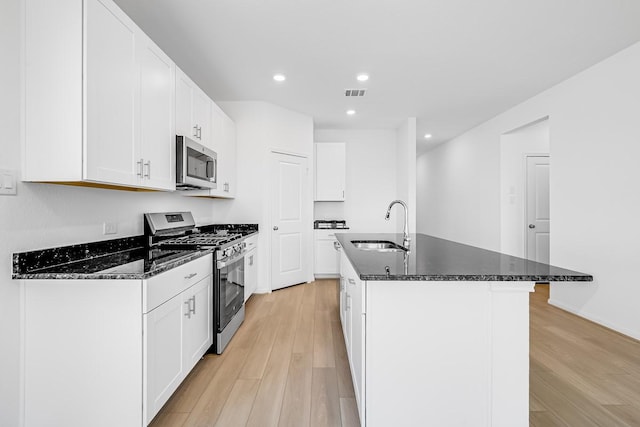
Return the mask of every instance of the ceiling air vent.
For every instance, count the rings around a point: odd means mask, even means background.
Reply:
[[[361,97],[365,96],[366,90],[367,89],[345,89],[345,96],[348,97]]]

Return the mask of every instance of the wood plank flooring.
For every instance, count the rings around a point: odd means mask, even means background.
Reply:
[[[535,293],[531,295],[530,324],[530,426],[538,427],[557,426],[640,426],[640,342],[549,305],[547,301],[549,296],[549,285],[537,285]]]
[[[319,280],[312,283],[287,288],[269,294],[252,296],[247,303],[246,320],[222,356],[209,355],[202,359],[153,421],[151,427],[222,426],[360,426],[339,318],[337,280]],[[548,286],[539,286],[531,297],[530,395],[530,425],[536,427],[545,426],[640,426],[640,343],[547,304]]]
[[[337,280],[319,280],[312,283],[286,288],[266,295],[253,295],[247,303],[245,321],[222,355],[208,355],[202,359],[152,422],[151,427],[222,426],[287,426],[296,427],[335,426],[354,427],[360,425],[339,317]]]

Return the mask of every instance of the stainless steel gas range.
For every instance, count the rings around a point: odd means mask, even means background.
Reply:
[[[201,232],[195,225],[194,218],[190,212],[169,212],[165,213],[145,213],[145,235],[148,239],[149,249],[159,248],[180,250],[209,249],[214,250],[213,319],[215,336],[213,345],[207,352],[221,354],[226,347],[244,319],[244,258],[246,247],[243,234],[213,233]]]

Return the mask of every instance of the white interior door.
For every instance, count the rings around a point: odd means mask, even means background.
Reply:
[[[272,153],[272,174],[271,178],[272,198],[272,235],[271,239],[272,249],[271,286],[273,290],[305,282],[308,275],[306,266],[309,235],[305,228],[307,188],[307,158],[277,153]]]
[[[544,263],[549,263],[550,257],[550,224],[549,179],[549,156],[527,156],[527,177],[526,220],[526,257],[531,260]]]

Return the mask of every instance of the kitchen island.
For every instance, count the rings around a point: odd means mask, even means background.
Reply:
[[[386,241],[402,245],[402,234],[336,234],[341,246],[340,314],[362,426],[496,426],[513,427],[529,425],[529,296],[536,282],[593,281],[590,275],[506,255],[421,234],[412,235],[410,251],[382,251],[358,249],[352,241]]]

